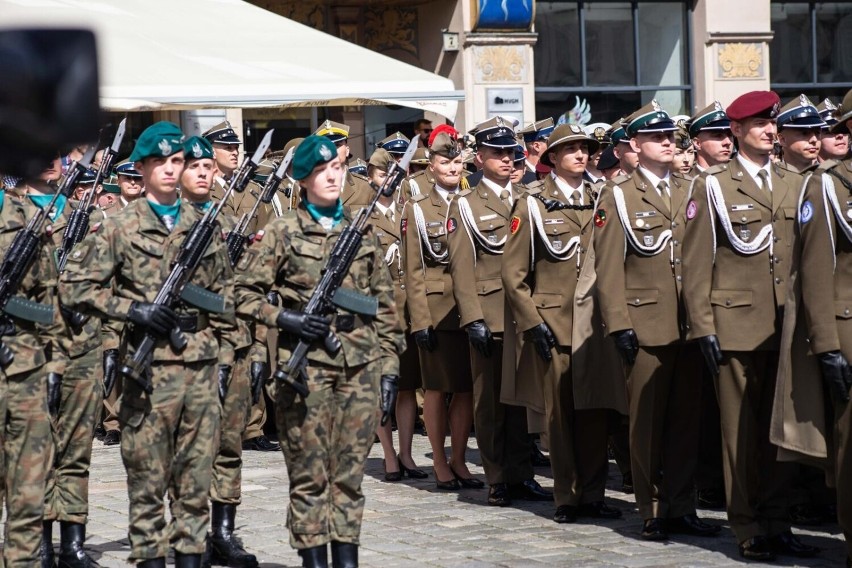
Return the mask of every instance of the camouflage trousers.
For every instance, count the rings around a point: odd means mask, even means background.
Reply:
[[[298,549],[320,546],[332,540],[358,544],[365,497],[361,487],[366,459],[374,440],[378,419],[381,364],[376,362],[352,368],[329,367],[311,362],[307,369],[310,393],[304,400],[287,386],[275,385],[276,417],[279,435],[289,475],[290,497],[288,520],[291,546]]]
[[[6,508],[5,541],[3,556],[6,568],[38,566],[38,552],[42,534],[45,485],[48,468],[52,458],[53,448],[46,398],[46,372],[41,368],[33,371],[3,377],[2,415],[4,424],[2,445]]]
[[[131,545],[130,562],[167,556],[169,546],[184,554],[198,554],[204,551],[209,514],[208,493],[210,489],[213,455],[218,444],[220,416],[221,411],[216,388],[217,365],[215,361],[184,363],[157,361],[152,367],[154,392],[149,396],[133,381],[125,380],[122,395],[118,403],[118,412],[122,425],[121,455],[127,474],[129,501],[129,540]],[[166,522],[164,498],[168,490],[170,497],[171,521]]]
[[[210,487],[210,501],[239,505],[241,500],[242,437],[249,417],[251,402],[248,349],[238,351],[235,364],[222,410],[219,445],[213,464],[212,483]]]
[[[54,458],[47,480],[45,496],[45,520],[57,520],[85,524],[88,516],[89,471],[91,460],[93,430],[102,404],[103,392],[102,385],[103,375],[102,348],[97,348],[71,360],[63,376],[59,414],[53,428]]]

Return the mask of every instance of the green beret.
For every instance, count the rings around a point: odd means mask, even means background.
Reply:
[[[292,162],[293,177],[298,181],[302,180],[308,177],[316,166],[327,163],[334,159],[337,159],[337,149],[334,143],[325,136],[314,135],[310,135],[303,140],[296,149]]]
[[[198,136],[193,136],[186,140],[183,145],[186,160],[197,159],[214,159],[214,153],[211,143],[205,138]]]
[[[104,193],[113,194],[120,194],[120,188],[118,184],[112,183],[105,183],[102,185]]]
[[[129,159],[130,162],[141,161],[148,157],[167,157],[179,152],[183,152],[184,134],[176,124],[166,121],[160,121],[146,128],[139,137]]]

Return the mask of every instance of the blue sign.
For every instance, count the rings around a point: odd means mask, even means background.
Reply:
[[[524,31],[530,29],[533,20],[535,0],[473,0],[475,10],[473,29],[477,31],[490,30],[507,30]]]

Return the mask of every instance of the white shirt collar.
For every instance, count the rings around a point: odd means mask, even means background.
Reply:
[[[385,206],[380,202],[376,200],[376,206],[382,215],[386,216],[387,212],[390,208]]]
[[[501,187],[495,183],[489,180],[483,176],[481,180],[484,184],[492,190],[499,199],[501,194],[505,190],[509,191],[509,196],[510,202],[513,202],[512,189],[512,184],[511,180],[508,181],[505,187]]]
[[[666,173],[665,177],[661,178],[657,176],[644,167],[640,166],[638,168],[641,172],[648,180],[657,191],[659,195],[660,191],[658,186],[661,181],[665,182],[670,195],[670,176],[668,172]]]
[[[562,192],[567,200],[573,205],[584,205],[584,198],[583,184],[582,179],[579,186],[575,187],[572,186],[565,180],[556,175],[552,170],[550,174],[556,185]],[[572,195],[575,191],[579,193],[580,198],[578,203],[573,202]]]
[[[457,187],[452,190],[447,189],[442,186],[436,182],[434,184],[434,188],[444,201],[449,204],[449,193],[456,193],[458,188]]]
[[[765,170],[768,174],[767,178],[770,191],[772,187],[771,176],[771,171],[770,167],[771,161],[767,156],[766,164],[761,167],[747,159],[745,159],[738,153],[737,159],[741,165],[752,178],[758,187],[758,188],[762,188],[762,182],[758,176],[759,170]]]

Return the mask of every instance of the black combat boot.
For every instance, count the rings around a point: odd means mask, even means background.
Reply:
[[[258,562],[256,556],[247,552],[239,541],[234,535],[236,505],[213,501],[211,510],[212,532],[210,537],[211,553],[211,564],[221,566],[227,566],[233,568],[258,568]]]
[[[302,560],[302,568],[328,568],[328,562],[327,545],[320,545],[322,546],[313,547],[299,550],[298,553]]]
[[[202,558],[202,554],[185,554],[175,551],[174,555],[175,559],[175,568],[201,568]]]
[[[136,564],[136,568],[166,568],[166,560],[162,557],[158,557],[160,558],[149,559],[141,561]]]
[[[331,547],[333,568],[358,568],[358,545],[351,543],[345,543],[332,540]]]
[[[55,568],[55,557],[52,540],[52,535],[53,521],[43,521],[43,534],[39,550],[40,564],[41,568]]]
[[[60,550],[58,560],[58,564],[59,568],[92,568],[100,566],[87,555],[84,549],[85,533],[85,525],[81,524],[64,521],[60,521]]]

